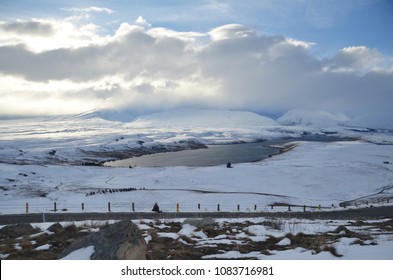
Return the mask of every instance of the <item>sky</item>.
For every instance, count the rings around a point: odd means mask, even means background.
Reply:
[[[215,0],[193,1],[124,1],[120,0],[104,1],[0,0],[0,117],[75,114],[96,110],[124,110],[139,114],[184,107],[216,109],[243,110],[276,116],[296,108],[322,110],[334,113],[344,113],[351,117],[393,111],[393,95],[393,0],[265,0],[225,1]]]

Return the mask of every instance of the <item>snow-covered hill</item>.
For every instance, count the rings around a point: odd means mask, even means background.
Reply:
[[[44,164],[78,164],[90,162],[96,163],[112,159],[129,157],[142,154],[194,148],[203,144],[238,142],[243,141],[251,142],[263,138],[272,138],[286,135],[274,127],[278,124],[273,120],[254,113],[237,111],[209,110],[180,109],[141,116],[132,120],[132,114],[127,111],[117,111],[112,114],[108,111],[102,112],[100,111],[71,116],[28,119],[5,120],[0,123],[0,162],[24,164],[35,163]]]
[[[280,124],[284,125],[293,126],[308,126],[326,128],[335,127],[344,123],[350,120],[349,117],[342,113],[333,114],[325,111],[319,110],[294,109],[289,111],[282,116],[277,120]]]
[[[262,139],[293,138],[306,134],[324,135],[327,130],[343,137],[349,136],[361,138],[371,142],[388,144],[393,143],[391,132],[382,130],[377,133],[373,130],[367,129],[358,129],[358,127],[373,128],[393,127],[390,121],[393,119],[391,115],[370,116],[356,119],[350,122],[349,118],[342,114],[332,114],[320,111],[293,110],[283,115],[277,122],[272,119],[251,112],[239,111],[184,109],[178,109],[133,117],[127,110],[113,113],[109,111],[101,112],[93,112],[72,116],[23,119],[11,119],[0,121],[0,162],[19,164],[74,164],[95,163],[145,154],[195,148],[207,144],[217,144],[247,142],[252,142]]]
[[[352,120],[345,122],[346,125],[351,126],[367,128],[378,129],[382,129],[393,130],[393,111],[391,111],[391,112],[375,114],[364,115],[357,117]]]
[[[295,126],[319,128],[332,128],[339,129],[339,127],[353,127],[380,130],[393,130],[393,111],[374,114],[363,115],[351,118],[342,113],[333,113],[320,110],[294,109],[282,115],[277,121],[280,124],[286,126]]]
[[[264,126],[275,126],[279,125],[277,122],[270,118],[259,115],[255,113],[243,111],[213,110],[189,109],[176,109],[178,110],[173,110],[155,113],[138,117],[134,122],[144,123],[151,126],[189,127],[227,128],[240,127],[242,128]]]

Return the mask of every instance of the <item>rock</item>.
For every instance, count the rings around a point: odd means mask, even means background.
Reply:
[[[48,229],[48,231],[55,233],[58,233],[64,230],[63,226],[59,223],[55,223],[51,225]]]
[[[1,238],[13,238],[22,236],[26,235],[30,235],[35,233],[37,232],[30,224],[26,223],[23,223],[21,224],[7,225],[4,227],[0,229],[0,234]]]
[[[94,252],[90,257],[90,259],[99,260],[137,260],[146,259],[146,255],[147,245],[138,227],[130,221],[121,221],[108,226],[100,231],[84,236],[77,240],[58,256],[59,260],[76,250],[90,246],[94,246]]]
[[[200,219],[188,219],[184,220],[183,224],[188,224],[196,227],[199,229],[204,229],[208,227],[214,226],[217,223],[211,218],[204,218]]]

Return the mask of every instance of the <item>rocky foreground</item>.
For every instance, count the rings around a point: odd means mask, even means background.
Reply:
[[[201,219],[169,220],[141,220],[134,222],[127,220],[116,222],[112,224],[100,222],[70,223],[54,223],[44,231],[29,224],[7,225],[0,229],[0,259],[52,259],[73,258],[78,259],[78,250],[89,247],[94,248],[89,258],[99,260],[134,259],[261,259],[277,258],[286,252],[294,252],[310,259],[320,256],[325,259],[338,258],[352,258],[345,255],[353,247],[355,250],[380,247],[379,242],[385,242],[393,238],[393,219],[386,219],[374,221],[324,221],[300,220],[276,218],[262,219],[247,219],[243,221],[236,219],[218,219],[205,218]],[[317,230],[311,228],[318,226]]]

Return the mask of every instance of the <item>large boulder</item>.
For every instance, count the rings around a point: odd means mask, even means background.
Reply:
[[[26,223],[23,223],[19,224],[7,225],[0,229],[0,237],[3,238],[14,238],[33,234],[37,232],[30,224]]]
[[[135,260],[146,259],[146,255],[147,245],[138,227],[130,221],[123,220],[110,225],[99,231],[82,237],[74,242],[64,251],[58,256],[59,259],[63,258],[76,250],[82,249],[90,246],[94,246],[94,252],[89,258],[93,260]]]

